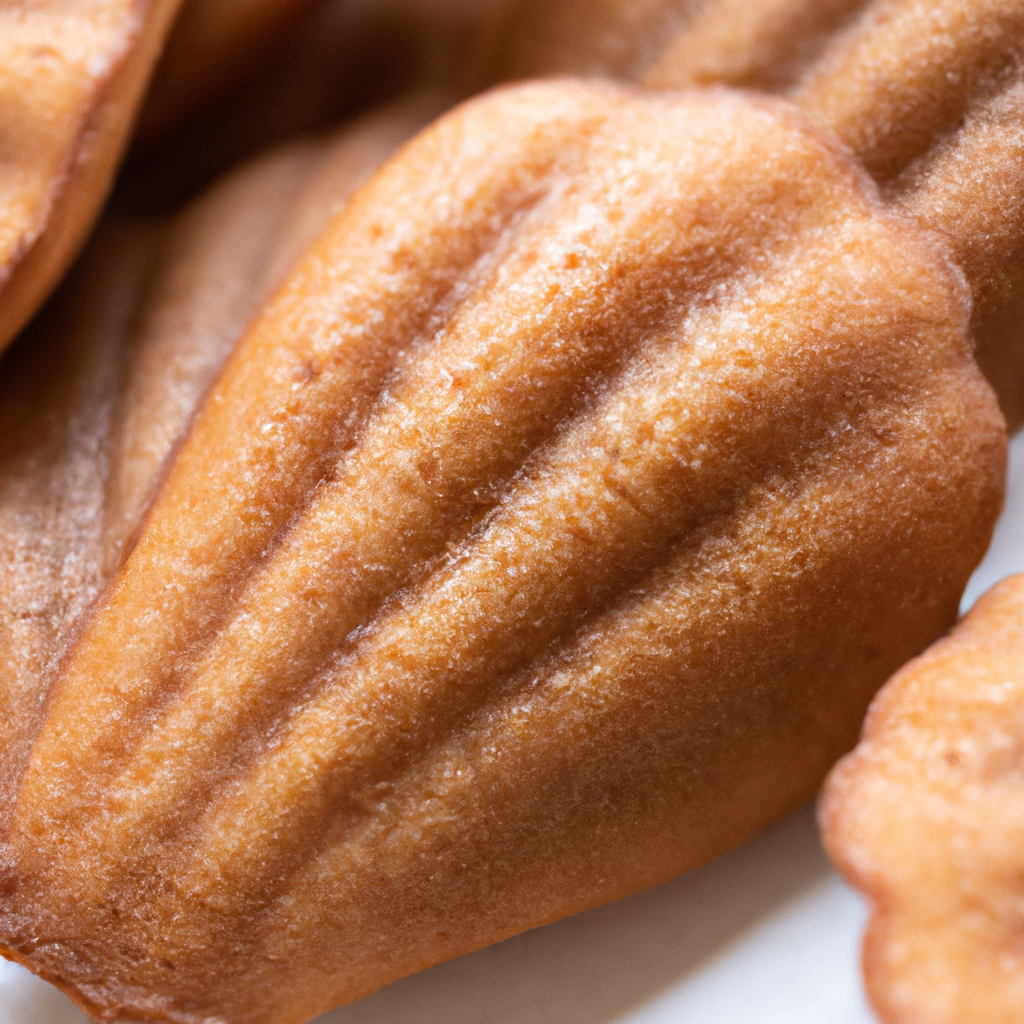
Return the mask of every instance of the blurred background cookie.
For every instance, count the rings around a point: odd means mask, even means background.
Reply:
[[[179,0],[89,0],[40,3],[13,0],[0,6],[0,351],[6,346],[56,286],[91,228],[108,191],[132,129],[142,97]]]

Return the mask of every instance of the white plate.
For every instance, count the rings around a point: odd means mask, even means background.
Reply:
[[[875,1019],[864,1001],[858,970],[858,947],[866,910],[858,896],[841,881],[820,851],[811,808],[805,808],[738,850],[701,869],[632,898],[523,935],[404,980],[360,1002],[318,1018],[318,1024],[823,1024],[873,1024]],[[1000,578],[1024,570],[1024,437],[1021,433],[1012,444],[1008,502],[989,553],[966,589],[963,610]],[[19,967],[0,961],[0,1024],[82,1024],[86,1020],[63,996]]]

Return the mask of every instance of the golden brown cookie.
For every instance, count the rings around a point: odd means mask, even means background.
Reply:
[[[150,74],[179,0],[8,0],[0,6],[0,351],[5,347],[57,284],[88,232],[109,187]]]
[[[1024,1018],[1024,951],[1021,947],[1021,880],[1024,863],[1024,781],[1021,774],[1021,752],[1024,747],[1024,576],[1016,576],[989,591],[951,634],[901,670],[883,689],[872,706],[860,745],[831,774],[820,812],[828,850],[853,883],[865,891],[873,906],[864,952],[865,975],[872,1002],[885,1024],[1014,1024]]]
[[[0,422],[5,440],[0,460],[0,817],[11,801],[15,777],[41,719],[42,703],[78,618],[119,567],[165,460],[247,321],[353,190],[378,164],[434,110],[431,99],[416,99],[377,114],[327,140],[297,143],[261,158],[227,178],[172,221],[152,224],[107,223],[84,255],[68,283],[0,365]]]
[[[979,364],[996,388],[1011,426],[1024,422],[1024,152],[1024,3],[1012,0],[736,0],[513,0],[507,13],[493,24],[489,40],[477,44],[475,81],[553,73],[608,75],[661,88],[720,83],[786,94],[841,138],[880,182],[890,200],[948,238],[971,285],[975,304],[973,326]]]
[[[96,1017],[291,1024],[446,958],[656,883],[715,856],[807,798],[829,765],[852,743],[869,697],[890,672],[948,626],[999,509],[1006,440],[993,395],[969,357],[969,296],[942,243],[884,205],[864,171],[791,106],[725,92],[675,95],[565,82],[500,91],[452,112],[408,146],[360,191],[238,343],[173,458],[134,547],[67,652],[18,789],[0,855],[0,934],[6,953],[59,984]]]

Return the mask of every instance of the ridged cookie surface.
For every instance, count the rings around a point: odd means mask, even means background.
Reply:
[[[236,347],[173,459],[135,545],[68,653],[22,776],[2,850],[0,937],[8,953],[61,985],[98,1018],[293,1023],[438,961],[653,884],[714,856],[805,799],[854,735],[870,696],[887,675],[948,626],[1000,505],[1006,435],[991,392],[969,357],[969,294],[941,244],[883,206],[869,177],[792,107],[724,92],[674,95],[565,82],[498,91],[443,118],[384,167],[319,241]]]
[[[106,222],[60,293],[0,365],[0,420],[4,437],[0,471],[0,821],[11,800],[15,783],[43,713],[43,703],[77,620],[122,563],[166,458],[247,322],[353,190],[432,112],[432,102],[417,99],[378,113],[326,140],[296,143],[258,159],[221,182],[171,221],[149,224]]]
[[[718,83],[790,96],[849,147],[882,186],[890,200],[948,238],[970,284],[975,304],[972,324],[979,364],[993,383],[1012,427],[1024,422],[1024,150],[1024,2],[1018,0],[636,0],[511,0],[508,11],[477,50],[477,77],[487,80],[566,72],[617,77],[661,88]]]

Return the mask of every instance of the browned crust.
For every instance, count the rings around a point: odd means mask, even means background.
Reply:
[[[0,388],[0,426],[6,439],[0,466],[0,666],[3,682],[0,692],[0,819],[10,804],[17,775],[43,712],[42,704],[78,618],[121,564],[163,467],[188,424],[194,410],[245,324],[355,187],[437,109],[434,97],[418,96],[376,112],[329,137],[298,141],[239,168],[172,220],[157,223],[105,222],[59,293],[6,357]]]

